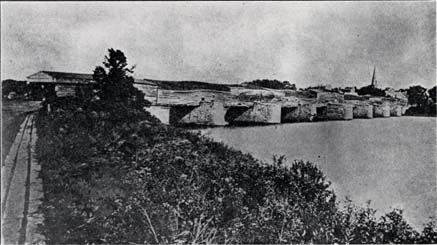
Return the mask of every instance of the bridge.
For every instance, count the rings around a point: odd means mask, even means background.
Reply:
[[[214,126],[260,124],[271,124],[339,120],[366,119],[379,118],[398,117],[403,115],[408,107],[406,102],[395,98],[364,96],[346,96],[337,93],[321,92],[312,96],[305,92],[303,96],[298,93],[266,100],[262,100],[262,96],[255,97],[255,101],[245,101],[238,97],[236,92],[209,91],[205,90],[181,91],[172,91],[168,90],[160,91],[152,89],[146,90],[146,99],[153,102],[152,107],[145,108],[164,123],[174,125],[195,125]]]
[[[231,91],[206,89],[188,90],[179,90],[159,89],[157,84],[145,79],[135,81],[134,86],[143,92],[146,99],[152,102],[152,106],[145,109],[166,124],[177,125],[194,125],[217,126],[247,124],[270,124],[338,120],[351,120],[356,118],[397,117],[403,115],[408,107],[406,102],[396,98],[363,96],[352,95],[348,96],[340,93],[318,90],[299,91],[291,90],[280,90],[237,88],[230,86]],[[29,82],[42,84],[40,86],[52,87],[58,96],[75,96],[75,87],[79,84],[93,84],[92,74],[84,74],[41,71],[32,75],[28,76]]]
[[[386,118],[392,116],[398,117],[405,113],[405,106],[401,105],[396,102],[390,102],[384,101],[380,102],[342,103],[304,103],[290,104],[278,102],[232,102],[210,101],[201,101],[197,103],[154,105],[145,109],[166,124],[177,125],[195,125],[214,126],[237,125],[260,124],[270,124],[338,120],[351,120],[357,118],[365,118],[370,119],[378,117]]]

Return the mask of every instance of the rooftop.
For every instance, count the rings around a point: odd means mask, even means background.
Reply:
[[[80,81],[84,81],[88,82],[93,80],[93,76],[92,74],[74,73],[65,72],[45,71],[40,71],[38,72],[28,76],[27,78],[29,79],[33,79],[34,81],[51,79],[50,78],[58,80],[74,80],[75,82]]]

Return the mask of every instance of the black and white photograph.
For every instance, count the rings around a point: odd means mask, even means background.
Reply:
[[[63,1],[1,1],[1,244],[354,244],[437,244],[437,149],[436,0],[425,1]]]

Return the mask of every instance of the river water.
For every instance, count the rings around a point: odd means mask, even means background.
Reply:
[[[433,220],[437,222],[437,182],[436,174],[437,167],[436,150],[436,118],[422,117],[393,117],[391,118],[359,119],[348,121],[332,121],[312,123],[301,123],[264,126],[240,127],[225,127],[211,128],[200,130],[202,134],[242,151],[267,162],[272,162],[272,155],[285,155],[289,162],[295,159],[302,159],[313,162],[324,172],[340,200],[344,200],[344,196],[349,196],[356,203],[362,205],[368,200],[372,200],[371,207],[376,208],[379,215],[387,212],[394,208],[403,208],[406,219],[415,227],[421,229],[423,223],[430,221],[429,217],[434,216]]]

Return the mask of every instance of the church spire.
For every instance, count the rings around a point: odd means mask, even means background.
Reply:
[[[374,87],[378,86],[377,85],[376,76],[375,77],[376,71],[376,66],[374,66],[373,74],[372,79],[371,85]]]

